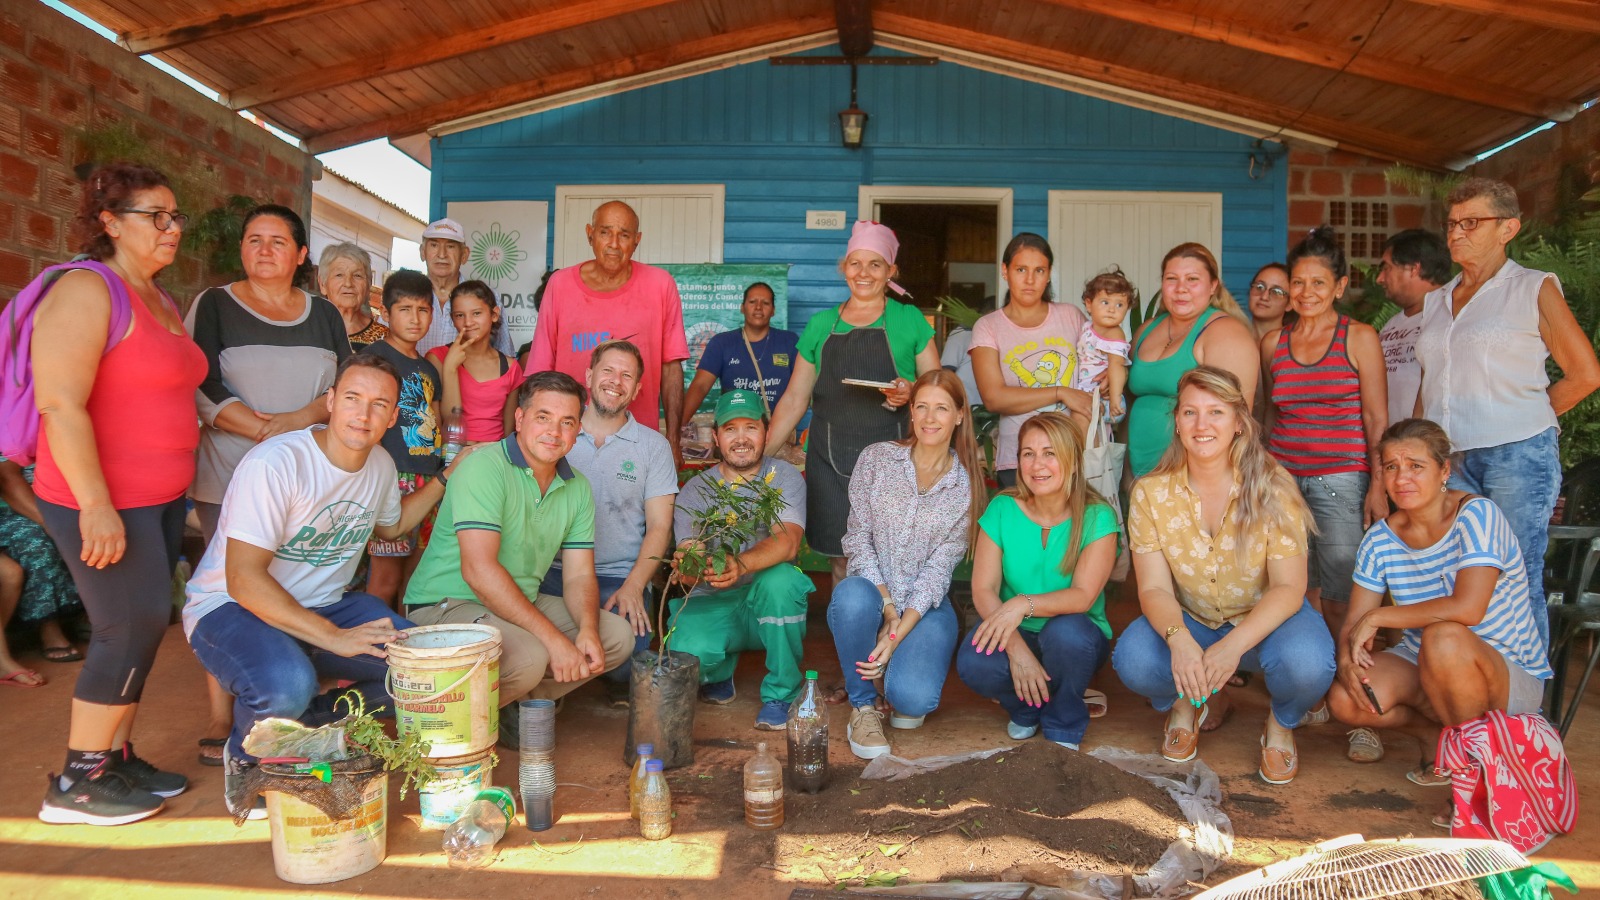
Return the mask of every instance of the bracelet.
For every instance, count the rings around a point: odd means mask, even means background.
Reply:
[[[442,468],[436,477],[436,479],[441,487],[446,487],[448,482],[448,477]]]
[[[1028,611],[1024,617],[1024,619],[1029,619],[1034,617],[1034,599],[1029,595],[1023,595],[1028,603]]]

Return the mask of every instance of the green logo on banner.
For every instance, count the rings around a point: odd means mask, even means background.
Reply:
[[[476,278],[492,282],[497,282],[517,279],[517,265],[526,260],[529,254],[517,244],[521,234],[517,231],[505,232],[499,222],[491,224],[489,232],[474,232],[471,237],[472,242],[469,260]]]

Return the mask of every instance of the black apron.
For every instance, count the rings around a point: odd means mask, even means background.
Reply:
[[[887,337],[886,314],[878,322],[842,333],[830,333],[819,350],[817,380],[813,390],[813,413],[807,456],[807,537],[813,550],[825,556],[843,556],[842,539],[846,531],[849,506],[848,484],[860,454],[869,444],[900,439],[908,432],[909,418],[907,406],[894,411],[884,408],[884,395],[874,388],[842,384],[844,378],[889,382],[899,377]]]

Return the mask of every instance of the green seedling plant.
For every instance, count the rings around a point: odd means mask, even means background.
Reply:
[[[690,594],[696,584],[709,574],[720,575],[727,571],[731,559],[748,544],[771,535],[781,527],[780,516],[787,505],[781,489],[772,485],[777,470],[770,467],[765,474],[729,483],[727,479],[705,479],[703,483],[710,496],[704,509],[692,514],[690,539],[682,543],[671,560],[675,570],[669,581],[669,593],[673,584],[679,587],[681,601],[669,624],[665,615],[671,603],[663,602],[658,609],[657,633],[662,636],[654,670],[658,675],[667,667],[671,640],[676,628],[677,617],[692,600]]]
[[[344,730],[346,743],[357,753],[373,755],[381,761],[386,771],[401,774],[400,797],[404,800],[408,787],[422,791],[435,779],[436,773],[428,755],[432,745],[413,732],[398,738],[390,737],[384,727],[365,707],[362,695],[352,689],[339,697],[335,704],[336,709],[342,705],[348,710],[348,715],[333,725]]]

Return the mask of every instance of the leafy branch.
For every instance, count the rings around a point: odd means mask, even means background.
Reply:
[[[363,696],[358,692],[350,689],[335,701],[335,709],[342,704],[350,713],[333,726],[344,729],[346,742],[355,749],[379,758],[386,771],[401,773],[400,796],[403,800],[409,786],[421,791],[436,778],[436,772],[429,758],[431,746],[414,731],[398,738],[390,737],[382,724],[366,710]]]

